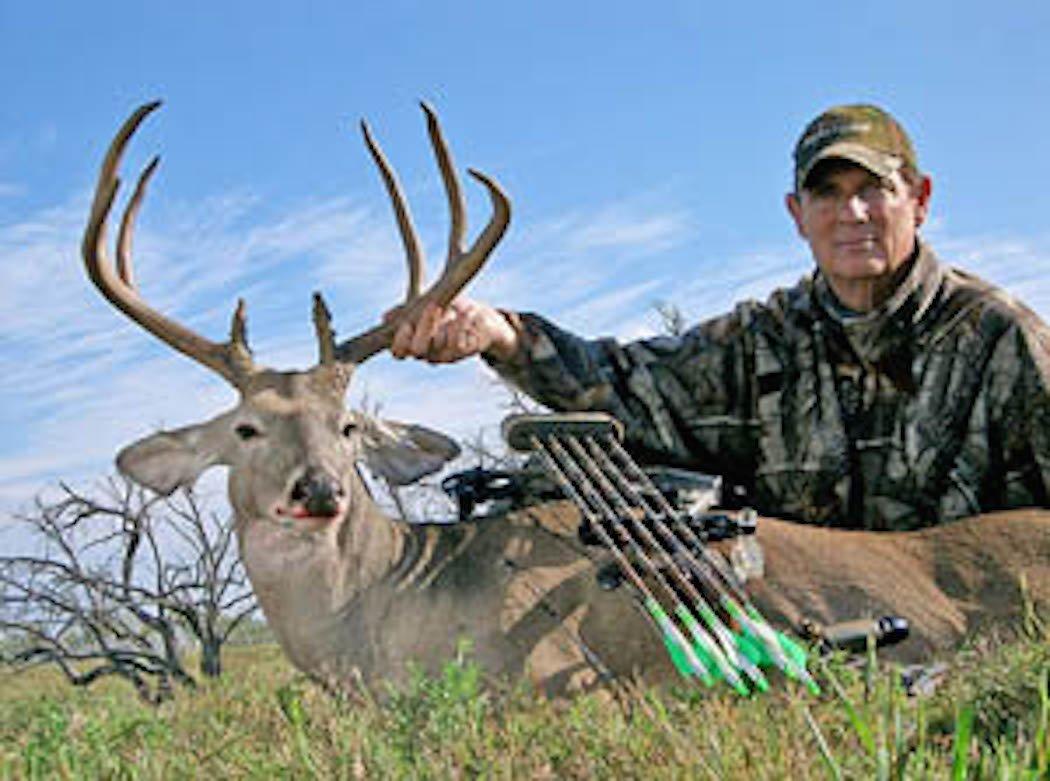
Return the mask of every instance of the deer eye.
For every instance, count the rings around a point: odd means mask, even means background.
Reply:
[[[248,440],[260,435],[261,433],[254,425],[243,423],[235,427],[235,433],[243,440]]]
[[[343,426],[342,431],[343,436],[349,438],[357,429],[357,423],[347,423]]]

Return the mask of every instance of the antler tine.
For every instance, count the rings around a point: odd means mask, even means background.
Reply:
[[[134,286],[131,257],[131,249],[136,218],[149,181],[156,169],[160,159],[154,158],[139,177],[135,190],[122,217],[117,244],[117,268],[110,263],[106,250],[107,221],[119,186],[117,171],[128,142],[145,118],[162,104],[159,100],[141,106],[132,113],[117,132],[104,158],[82,244],[82,254],[89,277],[105,298],[143,328],[174,348],[215,371],[238,387],[253,367],[245,336],[243,301],[237,308],[231,328],[230,341],[216,344],[154,310],[140,297]]]
[[[136,287],[133,276],[132,247],[135,223],[149,182],[157,168],[160,161],[159,156],[155,156],[141,173],[132,196],[122,218],[118,236],[116,257],[118,274],[125,285],[132,289]]]
[[[331,325],[331,314],[320,292],[314,292],[313,318],[319,349],[319,364],[324,365],[334,364],[335,360],[335,335]]]
[[[428,134],[444,183],[450,210],[450,227],[446,267],[464,251],[462,246],[466,229],[465,202],[461,186],[452,161],[440,124],[434,111],[428,103],[421,101],[420,105],[426,116]]]
[[[503,236],[510,221],[511,209],[509,198],[493,179],[475,169],[468,169],[468,173],[484,185],[489,193],[493,211],[488,223],[468,250],[463,251],[461,247],[465,226],[465,209],[459,183],[452,167],[451,158],[436,116],[424,102],[423,109],[427,116],[429,134],[445,185],[451,212],[451,220],[449,257],[440,278],[423,293],[407,302],[393,319],[347,340],[336,347],[336,360],[358,364],[389,346],[400,323],[416,316],[427,304],[434,303],[442,307],[447,306],[478,272]],[[399,218],[405,202],[398,191],[396,198],[390,183],[396,181],[374,143],[369,141],[369,147],[382,172]],[[366,130],[366,143],[370,137]]]
[[[419,296],[422,283],[424,261],[422,247],[412,220],[411,214],[397,177],[371,132],[367,123],[363,119],[360,124],[364,139],[374,161],[380,171],[390,199],[392,203],[406,255],[408,270],[408,285],[405,297],[405,303],[411,303]]]
[[[509,198],[496,181],[482,172],[468,167],[468,173],[487,188],[493,211],[488,223],[468,250],[450,258],[440,279],[429,288],[425,296],[442,306],[447,305],[476,275],[492,251],[502,238],[510,222],[511,208]]]

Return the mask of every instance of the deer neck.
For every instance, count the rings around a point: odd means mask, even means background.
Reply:
[[[268,622],[288,654],[297,665],[309,669],[316,658],[329,656],[346,618],[369,593],[386,589],[391,576],[409,549],[408,534],[402,525],[385,516],[370,500],[353,503],[344,517],[321,529],[301,529],[292,524],[279,524],[269,520],[239,519],[238,534],[241,556],[251,583]]]

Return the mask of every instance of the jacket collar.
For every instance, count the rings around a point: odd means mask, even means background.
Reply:
[[[812,277],[811,302],[818,315],[833,325],[833,330],[840,331],[863,363],[874,366],[906,349],[909,353],[922,320],[936,299],[944,278],[944,269],[934,253],[927,245],[920,241],[908,272],[897,288],[885,302],[873,311],[861,314],[849,312],[838,301],[825,277],[817,270]]]

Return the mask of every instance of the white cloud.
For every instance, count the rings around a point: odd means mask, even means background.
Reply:
[[[936,243],[935,247],[942,260],[974,273],[1003,288],[1024,302],[1046,319],[1050,318],[1050,236],[1024,238],[978,235],[959,238],[947,238]]]
[[[654,215],[641,218],[624,213],[621,209],[603,211],[588,218],[580,219],[568,232],[567,248],[571,251],[589,251],[605,249],[623,250],[628,247],[642,249],[646,255],[665,250],[676,243],[683,233],[684,223],[680,215]]]
[[[545,312],[557,315],[572,307],[582,307],[595,296],[613,295],[623,287],[651,281],[651,272],[642,261],[686,243],[692,236],[692,230],[684,212],[663,210],[634,202],[621,202],[589,210],[579,210],[519,228],[497,252],[495,261],[472,288],[472,295],[512,308],[533,309],[540,305]]]
[[[159,343],[114,310],[88,283],[79,258],[79,241],[88,207],[87,194],[0,227],[0,328],[0,407],[0,420],[10,432],[0,452],[0,504],[9,507],[25,501],[55,478],[89,479],[107,471],[118,448],[160,426],[177,426],[206,419],[230,404],[235,395],[220,379]],[[406,275],[400,241],[388,213],[344,198],[303,204],[264,223],[249,222],[259,205],[250,193],[220,195],[198,204],[147,203],[135,241],[136,280],[151,306],[215,340],[224,339],[236,297],[243,294],[249,305],[249,338],[259,362],[281,368],[307,366],[315,360],[316,347],[309,317],[311,289],[324,289],[341,337],[369,326],[403,295]],[[635,258],[682,240],[684,222],[680,215],[632,211],[623,204],[519,229],[524,237],[499,267],[483,270],[476,287],[493,301],[504,302],[501,292],[558,316],[567,312],[573,320],[615,320],[616,311],[648,296],[657,283],[645,280],[621,289],[613,272]],[[419,421],[466,436],[499,420],[502,394],[481,364],[439,368],[378,358],[360,371],[351,398],[366,388],[392,416]]]
[[[40,488],[47,480],[107,471],[117,447],[161,424],[181,425],[215,413],[234,396],[221,380],[151,338],[108,305],[89,284],[79,260],[79,238],[87,208],[87,198],[82,196],[0,228],[0,307],[0,355],[5,369],[0,375],[0,419],[9,433],[0,452],[0,499],[6,507],[30,497],[34,474]],[[343,201],[307,206],[266,226],[243,226],[253,199],[237,195],[210,201],[195,208],[180,207],[144,223],[136,243],[137,275],[145,297],[155,308],[217,340],[224,338],[237,293],[250,295],[252,344],[266,364],[271,343],[286,349],[287,335],[294,333],[297,354],[313,349],[308,289],[313,285],[302,269],[342,245],[363,247],[360,236],[374,234],[365,210]]]
[[[608,333],[623,337],[625,325],[625,316],[633,316],[652,308],[660,293],[667,288],[663,279],[644,280],[621,287],[615,287],[602,293],[588,297],[566,310],[561,317],[567,326],[585,328],[596,333]]]
[[[680,304],[688,319],[712,317],[727,311],[737,302],[750,299],[764,301],[773,290],[795,284],[802,275],[811,272],[811,262],[806,259],[807,251],[800,245],[793,245],[747,252],[715,260],[708,259],[698,263],[696,272],[670,292],[669,299]]]
[[[803,276],[812,272],[812,265],[807,248],[800,243],[708,261],[701,259],[688,279],[681,279],[663,291],[670,302],[678,304],[689,319],[698,320],[728,311],[735,302],[747,299],[764,301],[774,289],[793,285]],[[975,274],[1005,289],[1046,318],[1050,317],[1050,237],[1011,237],[976,235],[951,236],[938,231],[932,235],[931,244],[942,261]]]
[[[115,451],[156,428],[202,421],[229,406],[236,395],[217,377],[152,339],[112,309],[88,283],[79,260],[79,243],[88,201],[84,194],[0,227],[0,397],[0,423],[7,433],[0,449],[0,507],[22,505],[57,477],[86,482],[108,471]],[[403,251],[388,212],[344,198],[306,203],[259,223],[255,197],[244,192],[213,198],[202,204],[162,205],[152,217],[145,214],[136,247],[137,273],[144,295],[155,307],[214,339],[224,339],[236,296],[243,295],[249,304],[249,336],[259,362],[279,368],[304,367],[315,361],[316,347],[309,317],[311,290],[324,289],[341,337],[372,325],[403,293],[405,278]],[[706,261],[691,245],[696,238],[686,213],[625,201],[516,227],[471,289],[471,295],[508,307],[534,309],[585,333],[633,338],[655,331],[654,302],[661,300],[677,304],[690,322],[725,311],[742,298],[764,299],[774,287],[791,284],[810,267],[801,244]],[[505,396],[481,362],[438,368],[378,356],[359,371],[350,394],[355,404],[365,395],[381,402],[384,414],[468,436],[499,421]],[[943,257],[1005,286],[1045,315],[1050,308],[1050,240],[1001,237],[937,237],[934,242]],[[443,256],[444,226],[424,226],[423,236],[443,236],[433,257]],[[691,258],[687,267],[674,267],[670,261],[680,249]]]

